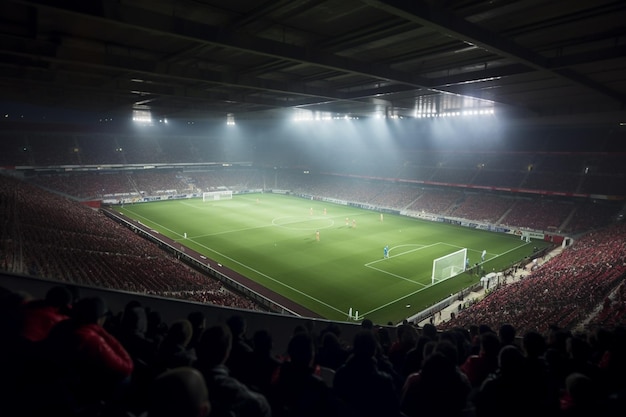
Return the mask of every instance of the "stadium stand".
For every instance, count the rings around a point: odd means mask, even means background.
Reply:
[[[553,231],[560,230],[560,226],[564,223],[573,210],[573,204],[558,202],[560,201],[538,199],[518,200],[501,222],[509,226],[522,227],[546,231]]]
[[[425,188],[418,198],[412,203],[408,209],[413,211],[430,213],[447,214],[447,211],[453,207],[451,206],[462,197],[462,193],[459,191],[452,191],[428,189],[427,191]]]
[[[524,325],[506,327],[523,337],[506,346],[502,324],[515,317],[498,315],[498,311],[508,311],[510,304],[495,308],[482,302],[474,310],[487,309],[487,316],[470,316],[470,309],[459,316],[477,319],[477,326],[462,328],[460,322],[451,322],[437,328],[431,324],[418,329],[407,323],[393,330],[394,343],[385,342],[387,329],[365,322],[352,339],[346,339],[337,326],[330,322],[324,329],[302,324],[295,327],[288,348],[277,353],[270,347],[268,353],[277,376],[261,388],[254,385],[252,373],[262,365],[261,357],[251,354],[241,379],[233,378],[226,366],[220,365],[220,373],[239,394],[239,401],[251,401],[277,416],[289,416],[293,407],[302,411],[303,404],[294,401],[296,394],[312,401],[306,409],[319,411],[308,416],[351,415],[367,406],[396,416],[399,407],[406,416],[437,415],[481,416],[498,415],[517,415],[501,400],[524,402],[523,413],[532,411],[544,416],[562,416],[579,406],[578,393],[570,380],[581,374],[596,386],[591,407],[593,415],[616,416],[625,411],[623,385],[625,333],[622,328],[600,327],[572,332],[561,326],[550,326],[538,332]],[[0,295],[2,346],[0,365],[3,370],[2,386],[5,399],[0,407],[4,415],[32,416],[45,412],[60,412],[69,416],[139,416],[150,407],[152,382],[163,372],[178,368],[179,358],[164,367],[159,355],[168,334],[178,331],[179,324],[185,322],[184,316],[163,325],[160,339],[148,332],[146,318],[153,313],[136,300],[130,300],[122,310],[111,310],[108,298],[94,304],[94,298],[75,294],[67,300],[67,316],[62,315],[47,337],[35,344],[21,337],[21,317],[28,313],[32,323],[39,301],[24,293],[2,288]],[[59,347],[70,348],[72,330],[86,313],[98,320],[86,325],[115,348],[117,358],[97,372],[111,372],[118,362],[131,376],[99,380],[97,389],[85,390],[86,384],[94,384],[93,375],[77,370],[74,360],[89,353],[78,351],[70,359]],[[186,357],[185,363],[205,373],[215,365],[206,362],[216,347],[216,325],[228,341],[231,337],[226,323],[235,315],[209,318],[205,338],[190,349],[187,336],[177,348],[177,358]],[[477,378],[477,360],[484,355],[480,344],[487,336],[502,344],[489,349],[499,351],[494,373],[481,376],[483,382],[470,384],[468,377]],[[317,359],[326,357],[321,351],[329,333],[344,350],[335,372],[328,374]],[[344,379],[359,372],[370,375],[372,394],[377,396],[377,402],[365,401],[349,390],[358,388]],[[570,250],[575,254],[587,251],[595,244],[606,245],[605,234],[599,233]],[[209,400],[221,408],[236,410],[239,405],[226,397],[215,397],[209,383]],[[419,347],[425,358],[408,373],[400,372]],[[519,283],[544,282],[557,270],[548,263],[542,267],[549,275],[531,276]],[[242,333],[243,340],[254,349],[261,340]],[[610,257],[593,252],[588,258],[602,264]],[[505,391],[493,391],[504,377],[510,378]],[[517,292],[507,297],[537,297],[537,291],[524,294]],[[132,339],[126,331],[129,321],[135,321]],[[623,283],[614,297],[623,301]],[[539,317],[532,315],[527,322],[543,323]],[[36,391],[40,401],[26,401]],[[273,331],[266,327],[263,332],[272,338]],[[568,263],[572,258],[564,257],[557,264]],[[550,285],[550,292],[566,285]],[[85,305],[94,305],[94,310],[84,309]],[[493,299],[500,289],[484,300]],[[507,356],[515,352],[515,362]],[[568,284],[574,286],[580,283],[570,280]],[[18,409],[18,414],[8,413]]]
[[[14,272],[79,284],[113,288],[140,293],[185,298],[218,304],[253,308],[254,303],[226,290],[219,282],[194,271],[128,229],[113,222],[98,212],[15,179],[0,175],[0,192],[3,198],[3,217],[12,219],[11,229],[3,228],[4,260],[5,271]]]
[[[343,338],[338,325],[330,323],[323,329],[314,329],[301,319],[293,330],[294,345],[269,355],[275,371],[286,373],[274,381],[265,379],[262,388],[254,385],[252,376],[242,375],[229,381],[243,392],[259,390],[274,415],[291,417],[291,409],[317,411],[319,415],[354,415],[355,411],[368,409],[341,385],[334,389],[334,376],[344,367],[375,371],[394,387],[376,409],[401,410],[408,416],[445,414],[466,416],[514,415],[501,398],[525,404],[520,411],[549,416],[573,415],[581,401],[575,384],[590,380],[599,388],[583,407],[597,415],[615,416],[624,414],[624,350],[626,251],[626,227],[619,223],[604,229],[619,213],[620,205],[583,198],[540,197],[503,190],[482,190],[473,186],[531,188],[536,191],[601,192],[622,195],[624,170],[614,156],[583,154],[570,160],[564,155],[539,153],[407,152],[401,164],[390,158],[379,164],[369,155],[356,155],[352,162],[337,170],[338,159],[325,161],[328,173],[305,174],[299,169],[275,169],[271,162],[290,159],[290,152],[267,155],[268,167],[230,168],[212,165],[194,166],[193,162],[231,158],[226,150],[211,142],[189,137],[180,138],[176,146],[159,137],[138,141],[134,137],[77,135],[63,139],[59,148],[47,145],[46,136],[27,135],[1,143],[11,160],[35,166],[95,164],[141,164],[84,173],[54,168],[28,172],[24,181],[0,175],[0,215],[9,220],[1,228],[2,270],[86,288],[109,288],[120,292],[107,293],[109,305],[116,305],[119,294],[182,300],[192,309],[198,305],[221,306],[253,312],[263,310],[256,302],[211,277],[197,271],[102,214],[60,195],[86,201],[114,194],[153,195],[225,188],[235,190],[280,188],[304,195],[337,199],[393,209],[427,213],[534,230],[580,232],[572,246],[550,260],[543,259],[517,283],[500,282],[479,300],[465,306],[449,321],[421,328],[407,321],[396,328],[362,323],[380,342],[375,361],[353,359],[354,347],[368,340]],[[131,302],[129,308],[108,313],[104,329],[132,358],[132,374],[118,385],[120,396],[103,389],[95,402],[57,375],[84,378],[78,374],[50,372],[70,365],[42,343],[35,345],[20,338],[19,318],[34,300],[18,289],[4,289],[0,298],[3,315],[0,330],[5,336],[0,358],[4,372],[2,389],[9,399],[0,406],[5,411],[20,405],[24,416],[60,410],[66,415],[139,416],[149,409],[151,383],[164,369],[163,362],[156,363],[157,352],[171,325],[187,318],[181,317],[162,323],[160,334],[150,333],[136,321],[133,339],[122,330],[125,320],[154,317],[160,313]],[[496,375],[472,386],[459,367],[480,353],[480,335],[508,322],[522,339],[517,340],[519,355],[502,349]],[[173,353],[188,359],[185,365],[199,366],[191,360],[203,343],[190,348],[182,341]],[[493,395],[504,377],[512,379],[516,396]],[[314,408],[292,403],[294,393],[316,399]],[[285,335],[272,334],[272,316],[259,319],[270,338],[279,339]],[[25,394],[43,391],[48,402],[26,402]],[[446,409],[442,404],[452,393],[441,396],[441,387],[455,387],[454,399]],[[226,323],[231,309],[211,316],[212,324]],[[185,166],[145,169],[144,163],[171,164],[186,162]],[[539,396],[527,386],[557,386]],[[337,356],[328,359],[328,339],[334,339]],[[571,346],[586,352],[583,362]],[[313,352],[309,354],[303,340],[311,340]],[[304,385],[283,384],[295,377]],[[302,155],[293,164],[308,163]],[[408,401],[407,391],[420,401]],[[263,365],[251,362],[251,370]],[[533,339],[539,350],[526,342]],[[526,373],[519,364],[528,364]]]
[[[480,302],[471,306],[445,325],[446,328],[481,323],[494,327],[504,323],[514,323],[520,332],[535,330],[545,333],[552,324],[565,328],[572,328],[594,312],[618,286],[626,275],[626,225],[622,224],[590,233],[582,237],[558,256],[547,261],[517,283],[505,286],[486,297]]]
[[[446,397],[436,402],[429,388],[457,386],[449,413],[471,417],[511,411],[491,392],[500,380],[490,377],[479,387],[472,388],[463,373],[452,371],[480,349],[469,329],[497,329],[504,323],[512,323],[518,335],[535,335],[546,347],[536,357],[530,347],[520,345],[517,367],[502,369],[503,349],[497,375],[508,374],[517,385],[514,401],[525,401],[524,411],[557,416],[579,407],[573,382],[581,373],[600,387],[592,405],[595,415],[619,415],[624,412],[622,387],[624,334],[619,326],[625,324],[623,279],[626,274],[626,226],[620,224],[579,237],[572,247],[535,268],[518,283],[499,286],[480,301],[459,312],[454,319],[438,325],[439,333],[407,323],[395,329],[397,339],[409,344],[400,350],[391,343],[377,354],[376,372],[386,376],[394,388],[377,407],[388,410],[402,409],[407,416],[441,412]],[[255,310],[255,303],[227,290],[219,283],[186,267],[143,239],[92,210],[18,180],[2,176],[0,186],[2,216],[19,220],[2,229],[3,269],[91,287],[115,288],[133,293],[166,297]],[[23,415],[41,414],[43,402],[25,402],[24,394],[36,390],[46,392],[46,410],[62,410],[65,415],[140,415],[148,409],[151,383],[165,368],[156,362],[159,340],[148,337],[145,331],[140,332],[145,350],[139,359],[136,348],[121,331],[121,324],[131,308],[109,314],[104,329],[133,359],[132,375],[115,388],[121,395],[109,395],[110,388],[99,390],[97,402],[57,375],[85,378],[79,374],[68,373],[70,365],[42,344],[33,346],[21,339],[6,320],[2,322],[2,334],[12,334],[3,345],[2,356],[4,391],[11,399],[2,405],[8,411],[20,403]],[[525,205],[514,199],[456,191],[441,191],[351,179],[332,182],[327,178],[304,175],[291,181],[303,191],[376,204],[386,201],[392,206],[409,205],[412,209],[461,214],[487,220],[503,216],[511,202],[546,218],[560,206],[564,207],[551,222],[562,224],[575,205],[532,200]],[[259,184],[250,171],[222,171],[189,175],[175,170],[155,173],[80,174],[71,178],[84,195],[99,194],[89,180],[106,179],[95,186],[127,192],[139,185],[149,191],[200,184],[212,186]],[[334,375],[314,361],[312,366],[298,370],[300,376],[311,381],[297,388],[299,394],[314,398],[319,415],[345,415],[363,409],[361,402],[346,401],[346,393],[333,387]],[[260,394],[271,408],[272,415],[289,416],[295,385],[286,391],[284,384],[267,384]],[[30,302],[26,294],[5,290],[1,299],[4,318],[18,317]],[[275,364],[291,363],[291,356],[305,352],[302,345],[273,354]],[[371,369],[371,362],[344,358],[333,365],[338,371],[345,367]],[[37,179],[49,188],[62,187],[69,176],[48,175]],[[583,344],[588,364],[583,368],[565,346]],[[551,223],[537,223],[512,209],[504,218],[518,218],[519,224],[550,228]],[[424,361],[405,368],[416,346],[428,346]],[[340,338],[330,323],[327,329],[310,333],[315,357],[323,335],[331,331]],[[525,389],[530,386],[557,386],[562,390],[542,391],[543,403],[536,402],[536,392]],[[245,376],[231,381],[243,392],[256,389]],[[431,400],[429,407],[417,407],[408,401],[405,393],[412,392],[423,402]],[[613,343],[607,346],[592,338],[601,330],[612,337]],[[532,362],[555,372],[540,372],[536,366],[524,372],[518,364]],[[370,329],[383,345],[385,328],[373,325]],[[180,354],[193,359],[197,353],[182,345]],[[339,340],[341,346],[351,353],[353,340]],[[303,339],[299,336],[306,326],[294,330],[294,340]],[[280,366],[280,371],[294,373],[292,366]],[[569,225],[579,227],[577,218],[572,216]],[[590,209],[581,204],[580,218]],[[62,367],[62,374],[49,371]],[[59,388],[72,395],[59,395]],[[615,215],[611,209],[601,216]]]
[[[503,215],[511,208],[514,203],[514,199],[508,199],[497,196],[493,196],[476,194],[470,194],[451,212],[451,216],[492,223],[496,224]]]

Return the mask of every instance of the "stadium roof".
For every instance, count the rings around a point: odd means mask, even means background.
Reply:
[[[222,117],[232,112],[237,118],[282,117],[298,109],[350,117],[396,116],[415,117],[424,114],[491,108],[529,121],[626,123],[626,2],[618,0],[266,0],[138,0],[134,1],[82,0],[4,0],[0,5],[0,102],[95,112],[102,116],[129,113],[132,108],[149,109],[157,117],[184,119]]]

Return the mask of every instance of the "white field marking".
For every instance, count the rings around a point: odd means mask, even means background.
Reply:
[[[253,268],[228,256],[218,251],[208,247],[195,241],[191,237],[185,240],[191,241],[197,245],[202,247],[208,251],[214,253],[259,275],[265,277],[265,278],[293,291],[330,309],[343,314],[345,312],[318,299],[307,294],[276,279]],[[179,236],[183,236],[155,222],[150,222],[152,223]],[[146,218],[142,216],[138,216],[138,217]],[[263,227],[269,227],[268,225]]]
[[[494,259],[500,256],[504,255],[508,253],[516,250],[525,246],[529,245],[531,243],[524,243],[522,244],[517,246],[509,250],[499,254],[493,254],[494,256],[491,258],[489,258],[489,260]],[[465,248],[464,247],[450,244],[442,242],[440,242],[440,243],[461,249]],[[470,251],[478,253],[482,253],[482,251],[481,250],[469,249],[468,247],[468,251]],[[493,255],[489,252],[487,252],[486,255]]]
[[[380,272],[403,280],[426,287],[429,285],[424,284],[394,273],[372,266],[372,265],[380,262],[384,262],[386,259],[378,259],[363,265],[367,268],[373,269]],[[429,245],[409,244],[401,245],[390,248],[389,253],[393,249],[397,249],[401,247],[410,246],[418,246],[417,248],[406,251],[396,255],[390,256],[388,259],[392,257],[396,257],[400,256],[430,247],[439,244],[435,243],[436,244]]]
[[[413,247],[417,246],[417,248],[411,249],[392,256],[390,255],[389,258],[402,256],[406,254],[421,250],[425,248],[431,247],[439,244],[440,242],[429,245],[411,244],[407,244],[395,246],[389,249],[389,254],[392,250],[407,246],[409,247]],[[371,262],[366,263],[365,266],[368,267],[373,264],[380,262],[384,262],[386,259],[378,259]]]
[[[272,224],[268,224],[259,226],[243,228],[239,229],[231,229],[229,230],[192,236],[194,238],[198,238],[210,236],[214,236],[251,230],[272,227],[280,227],[284,228],[288,230],[301,231],[307,231],[314,230],[331,228],[334,224],[334,220],[327,218],[320,218],[318,219],[329,220],[332,222],[329,226],[318,227],[307,229],[299,229],[286,227],[279,225],[274,224],[274,220],[281,218],[277,218],[272,220]],[[301,222],[292,222],[295,223],[303,223]]]
[[[138,214],[129,208],[127,211],[133,213],[135,217],[143,218],[145,222],[153,224],[161,228],[181,237],[183,237],[183,235],[163,226],[159,224],[144,216]],[[189,240],[191,239],[187,239],[185,240]]]
[[[396,303],[422,291],[427,289],[436,284],[430,284],[413,292],[406,295],[395,300],[393,300],[376,308],[362,314],[363,316],[367,316],[367,315],[377,311],[386,307],[392,304]],[[518,249],[524,246],[528,245],[528,242],[523,244],[502,253],[491,258],[492,259],[502,256],[508,253]],[[454,246],[453,244],[449,246]]]
[[[173,239],[176,241],[193,241],[194,238],[199,238],[203,237],[220,235],[225,234],[256,229],[259,229],[268,227],[272,227],[272,225],[267,225],[252,227],[237,229],[233,229],[225,231],[218,232],[199,235],[189,236],[185,239],[183,235],[160,224],[156,223],[148,218],[144,216],[138,214],[131,210],[127,210],[133,213],[137,217],[144,219],[148,222],[153,224],[176,235],[181,237],[183,239]]]
[[[413,280],[400,275],[395,274],[372,266],[367,265],[363,265],[367,268],[375,270],[380,272],[400,279],[403,280],[426,287],[427,285]]]
[[[340,310],[324,302],[282,282],[249,266],[215,250],[204,245],[195,242],[193,242],[209,251],[219,255],[227,259],[232,262],[237,264],[245,268],[274,282],[299,294],[331,309],[342,314],[346,312],[341,310]]]

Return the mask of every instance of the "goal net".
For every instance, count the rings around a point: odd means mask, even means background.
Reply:
[[[202,199],[203,197],[203,202],[221,200],[228,199],[232,199],[233,195],[232,190],[219,190],[221,191],[203,192]]]
[[[465,271],[467,256],[467,248],[465,248],[452,253],[436,259],[433,261],[432,278],[432,285],[455,276]]]

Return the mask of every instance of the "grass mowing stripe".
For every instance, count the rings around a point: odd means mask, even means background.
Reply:
[[[442,251],[430,246],[442,243],[449,247],[467,247],[472,260],[479,260],[481,251],[486,250],[491,256],[484,263],[487,270],[500,270],[532,255],[530,248],[534,245],[540,248],[549,244],[539,241],[520,246],[519,237],[389,214],[381,222],[379,213],[354,207],[294,197],[260,193],[234,196],[232,200],[205,202],[201,200],[175,200],[137,204],[116,209],[168,236],[220,263],[332,320],[345,320],[349,308],[357,308],[361,311],[372,311],[370,319],[378,322],[399,321],[476,282],[478,277],[466,274],[442,282],[435,286],[430,285],[433,259],[452,251]],[[392,249],[389,264],[373,261],[382,258],[384,245]],[[316,241],[315,230],[321,231],[321,239]],[[185,233],[193,238],[185,240],[181,238]]]
[[[321,304],[338,312],[343,313],[342,311],[328,304],[294,288],[259,271],[247,265],[229,257],[211,248],[205,246],[196,242],[195,243],[202,247],[214,253],[224,257],[241,266],[247,269],[279,284],[312,300]]]
[[[191,241],[210,252],[221,256],[243,267],[272,281],[304,296],[314,301],[338,312],[343,314],[344,312],[314,297],[288,285],[281,281],[276,279],[241,262],[237,260],[230,257],[229,256],[214,249],[206,246],[190,238],[184,239],[183,240]],[[157,223],[151,222],[155,225],[176,234],[177,233],[169,229],[164,226]],[[144,217],[139,215],[138,215],[138,217]],[[130,209],[129,212],[133,212]],[[183,235],[177,234],[181,236]]]

